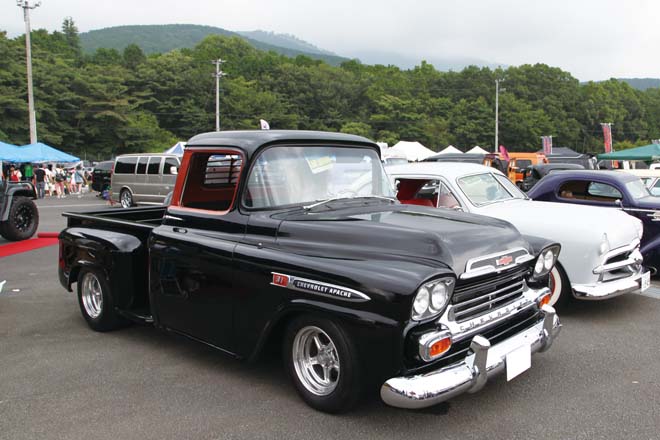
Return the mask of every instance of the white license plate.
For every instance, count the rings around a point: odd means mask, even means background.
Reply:
[[[506,354],[506,363],[507,381],[511,380],[531,367],[531,345],[524,345]]]
[[[643,274],[640,280],[641,280],[641,291],[644,291],[650,287],[650,272],[647,272]]]

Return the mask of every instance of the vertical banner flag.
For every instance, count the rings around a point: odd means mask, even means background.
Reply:
[[[545,155],[549,155],[552,154],[552,136],[542,136],[543,147],[543,151]]]
[[[507,149],[502,145],[500,145],[499,148],[500,156],[501,154],[502,158],[508,162],[510,159]]]
[[[262,119],[260,119],[260,128],[263,130],[269,130],[270,128],[269,124],[266,120]]]
[[[612,138],[611,127],[612,123],[601,123],[602,129],[603,129],[605,153],[609,153],[613,151],[612,144]]]

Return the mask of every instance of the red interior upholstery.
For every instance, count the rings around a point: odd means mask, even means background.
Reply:
[[[434,205],[432,201],[428,199],[411,199],[403,200],[399,199],[399,201],[403,204],[407,204],[424,206],[428,206],[433,207]]]
[[[418,192],[424,184],[429,181],[426,179],[401,179],[399,182],[397,197],[403,204],[403,200],[408,200],[413,199]]]

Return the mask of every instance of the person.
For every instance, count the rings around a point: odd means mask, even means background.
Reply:
[[[54,173],[52,168],[53,168],[52,164],[48,164],[46,168],[44,170],[46,174],[46,190],[48,194],[48,196],[52,196],[54,191],[55,191],[54,178]]]
[[[43,199],[45,196],[46,174],[43,164],[34,170],[33,183],[36,187],[37,191],[37,195],[39,199]]]
[[[57,164],[55,170],[55,189],[57,194],[57,198],[65,198],[65,191],[64,186],[66,179],[65,173],[60,164]]]
[[[31,163],[28,163],[24,165],[24,174],[23,176],[25,181],[33,181],[34,179],[34,174],[33,167]]]
[[[79,199],[81,196],[83,183],[86,183],[86,180],[82,170],[82,166],[78,165],[75,170],[72,176],[72,182],[77,193]]]
[[[20,171],[12,165],[11,167],[10,165],[9,180],[11,182],[18,182],[22,179],[22,175]]]

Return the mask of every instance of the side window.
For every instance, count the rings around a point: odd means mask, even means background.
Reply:
[[[243,164],[242,156],[233,152],[212,153],[206,152],[192,153],[189,166],[187,178],[179,206],[210,211],[228,211],[234,204]]]
[[[660,179],[658,179],[655,183],[650,189],[651,194],[654,196],[660,196]]]
[[[558,194],[560,198],[571,199],[585,199],[587,195],[587,186],[588,182],[579,180],[573,181],[568,180],[561,185],[559,189]]]
[[[154,175],[155,175],[159,174],[159,170],[161,161],[161,157],[150,157],[147,169],[147,174]]]
[[[175,174],[177,173],[172,173],[172,167],[176,168],[178,170],[179,166],[180,166],[179,162],[176,158],[170,157],[166,157],[164,166],[163,170],[163,174],[166,175],[170,175]]]
[[[620,191],[613,186],[608,184],[597,182],[590,182],[587,191],[588,195],[587,199],[612,202],[618,199],[623,199]]]
[[[401,203],[428,206],[449,208],[453,209],[461,206],[460,203],[447,186],[439,180],[413,179],[407,179],[404,178],[395,180],[398,190],[397,197]]]
[[[144,156],[143,157],[139,157],[138,164],[137,162],[136,174],[144,174],[146,173],[147,163],[150,157]]]
[[[114,172],[116,174],[132,174],[135,172],[135,168],[137,161],[137,157],[121,157],[117,159],[117,160]]]

